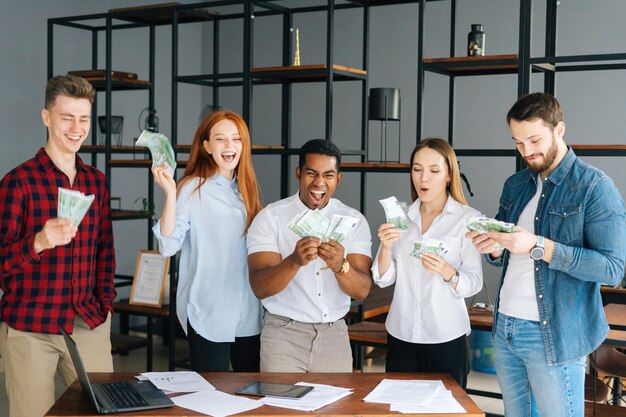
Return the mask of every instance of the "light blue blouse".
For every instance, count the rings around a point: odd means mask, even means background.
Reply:
[[[233,342],[235,338],[257,335],[261,330],[261,304],[251,290],[248,273],[246,239],[243,233],[246,221],[246,210],[240,195],[236,179],[229,180],[218,174],[205,182],[199,190],[194,191],[200,179],[194,179],[183,186],[176,201],[176,227],[168,238],[160,234],[160,221],[152,228],[159,245],[159,252],[165,256],[171,256],[180,250],[179,275],[177,294],[177,316],[183,328],[187,333],[187,320],[201,337],[214,342]]]

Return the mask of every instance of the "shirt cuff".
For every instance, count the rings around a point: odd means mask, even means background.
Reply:
[[[549,263],[549,268],[560,271],[567,272],[569,269],[573,259],[573,248],[571,247],[555,241],[552,256]]]

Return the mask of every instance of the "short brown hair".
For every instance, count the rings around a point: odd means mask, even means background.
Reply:
[[[563,120],[563,113],[560,105],[556,98],[550,94],[537,92],[523,96],[516,101],[507,114],[507,122],[509,125],[512,119],[519,122],[524,121],[530,121],[536,119],[540,119],[551,128],[555,128],[557,124]]]
[[[72,75],[60,75],[52,78],[47,83],[45,93],[45,108],[48,109],[52,106],[57,97],[61,95],[73,98],[84,98],[89,100],[92,105],[96,92],[93,86],[88,81],[83,78]]]

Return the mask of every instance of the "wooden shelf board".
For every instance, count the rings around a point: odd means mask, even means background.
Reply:
[[[264,149],[283,150],[287,148],[281,145],[270,145],[252,144],[251,147],[252,150],[259,149]],[[181,145],[175,145],[174,148],[176,151],[189,153],[191,149],[191,145],[185,144]]]
[[[341,170],[348,172],[392,172],[408,172],[410,168],[410,164],[396,163],[351,163],[347,162],[341,164]]]
[[[139,80],[127,79],[123,80],[117,79],[112,79],[112,90],[116,91],[127,90],[149,89],[151,86],[151,82],[144,80]],[[102,91],[106,90],[106,77],[85,77],[94,87],[98,91]]]
[[[112,210],[112,218],[115,220],[127,220],[136,219],[149,218],[149,215],[145,214],[145,213],[138,210]]]
[[[607,144],[572,144],[571,147],[575,150],[579,149],[582,150],[621,150],[626,151],[626,145],[622,144],[613,144],[615,145]]]
[[[139,305],[133,305],[128,303],[128,300],[127,300],[114,303],[114,313],[127,313],[139,315],[151,316],[168,317],[169,315],[169,305],[164,305],[161,307],[154,307]]]
[[[514,54],[498,55],[471,57],[430,58],[422,60],[426,70],[445,73],[453,75],[490,74],[497,74],[514,73],[518,71],[518,56]]]
[[[171,24],[174,7],[181,4],[173,1],[168,3],[156,4],[123,8],[108,9],[115,19],[136,23],[150,25],[162,25]],[[178,9],[178,23],[184,23],[199,22],[208,20],[220,14],[216,11],[206,8],[200,9]]]
[[[327,69],[326,64],[315,64],[311,65],[273,67],[251,68],[251,76],[256,79],[270,80],[278,82],[283,81],[305,82],[318,81],[323,81],[326,77],[326,73]],[[343,80],[365,79],[367,76],[367,72],[363,70],[348,67],[334,64],[333,67],[333,73],[334,79],[338,81]]]
[[[137,147],[129,145],[124,145],[120,146],[111,146],[111,153],[120,153],[124,154],[131,153],[136,153],[145,154],[149,151],[148,148],[139,146]],[[105,145],[85,145],[84,143],[81,147],[79,152],[105,153]]]

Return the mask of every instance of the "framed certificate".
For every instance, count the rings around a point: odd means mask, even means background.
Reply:
[[[169,270],[170,258],[163,256],[156,251],[139,250],[129,303],[130,304],[158,307],[162,306],[165,285]]]

